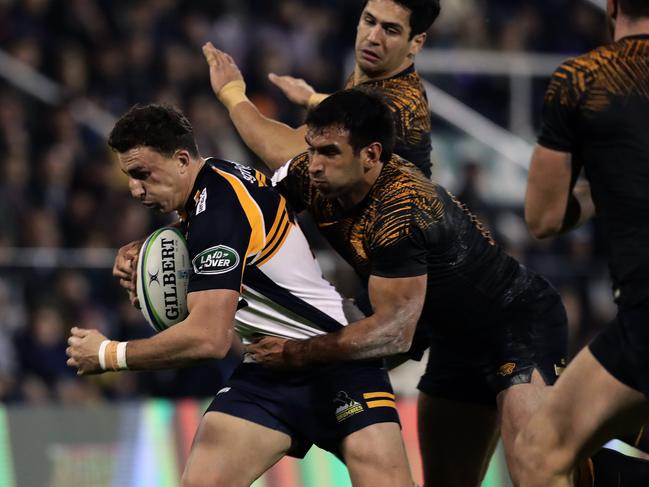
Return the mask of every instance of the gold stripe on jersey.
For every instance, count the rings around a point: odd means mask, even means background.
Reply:
[[[255,170],[255,178],[257,179],[259,188],[260,187],[266,186],[268,185],[267,178],[264,174],[257,170]]]
[[[391,400],[374,400],[372,401],[367,401],[366,403],[368,408],[384,407],[388,407],[395,408],[396,410],[396,405],[395,401]]]
[[[281,197],[275,220],[266,238],[267,243],[256,262],[257,265],[261,265],[271,259],[281,247],[289,233],[290,223],[286,209],[286,201],[284,197]]]
[[[214,167],[211,168],[224,178],[232,187],[245,213],[251,228],[251,235],[250,240],[246,254],[246,259],[250,256],[258,253],[264,248],[265,242],[265,225],[262,211],[248,191],[242,181],[233,175]]]
[[[601,47],[579,57],[572,59],[561,65],[553,75],[546,93],[546,102],[550,102],[558,96],[560,104],[574,108],[581,101],[585,110],[596,112],[604,110],[610,105],[612,97],[638,96],[649,100],[649,85],[645,80],[649,79],[649,41],[645,39],[623,39],[615,43]]]
[[[396,396],[392,393],[386,392],[371,392],[369,393],[364,393],[363,396],[364,399],[368,399],[385,398],[394,400]]]

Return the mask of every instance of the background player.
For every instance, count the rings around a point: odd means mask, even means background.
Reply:
[[[440,9],[438,0],[370,0],[365,3],[359,19],[355,45],[355,69],[344,87],[363,86],[381,91],[394,115],[397,132],[396,153],[413,162],[428,178],[431,174],[430,145],[431,124],[427,98],[420,79],[414,68],[414,58],[424,45],[427,30],[438,16]],[[245,85],[236,64],[228,55],[216,49],[210,42],[203,49],[206,56],[223,74],[219,77],[211,76],[213,90],[222,98],[234,124],[245,143],[269,165],[279,165],[307,149],[304,141],[305,127],[293,128],[263,116],[245,96]],[[282,77],[271,78],[295,99],[296,88],[301,90],[303,98],[311,97],[315,92],[307,85]],[[325,95],[314,97],[321,100]]]
[[[323,277],[298,226],[292,223],[284,198],[268,185],[263,175],[237,163],[199,157],[189,121],[179,112],[169,107],[153,105],[133,108],[115,124],[108,143],[117,152],[121,169],[128,175],[131,194],[146,206],[165,212],[180,212],[194,268],[189,285],[187,319],[147,339],[108,343],[98,331],[74,328],[69,340],[68,363],[82,374],[98,373],[105,370],[170,368],[192,364],[207,358],[223,358],[233,342],[233,324],[244,339],[261,334],[301,339],[339,329],[347,323],[340,296]],[[401,436],[392,390],[385,370],[377,362],[329,364],[299,372],[277,372],[243,361],[223,390],[219,391],[202,420],[183,475],[182,485],[248,486],[285,454],[303,457],[313,442],[341,456],[348,466],[354,486],[413,486]],[[215,268],[215,260],[198,258],[224,247],[238,256],[230,266]]]
[[[357,360],[380,357],[407,351],[416,358],[430,345],[429,363],[419,383],[419,434],[426,485],[479,486],[500,431],[507,457],[511,459],[513,440],[565,363],[566,315],[559,296],[545,280],[506,255],[469,211],[442,187],[429,181],[412,165],[392,153],[395,132],[389,110],[377,97],[356,89],[336,93],[320,103],[307,117],[308,153],[301,154],[275,172],[277,187],[297,211],[308,210],[331,245],[367,280],[373,314],[337,332],[293,344],[280,339],[266,338],[248,348],[257,360],[268,364],[298,367],[335,360]],[[412,348],[408,338],[416,327],[417,331]],[[511,475],[516,481],[517,471],[510,461]]]
[[[546,237],[570,230],[592,216],[595,207],[610,247],[609,261],[618,313],[615,322],[579,353],[517,442],[516,455],[524,467],[523,486],[564,487],[571,485],[571,472],[576,462],[615,435],[629,431],[649,417],[649,205],[649,144],[647,136],[649,125],[649,2],[642,0],[607,0],[608,15],[615,22],[613,43],[566,62],[555,71],[546,95],[542,130],[531,163],[525,209],[529,228],[536,237]],[[590,184],[575,184],[575,179],[583,167]]]

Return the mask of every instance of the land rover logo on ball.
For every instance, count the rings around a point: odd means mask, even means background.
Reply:
[[[199,254],[191,261],[196,274],[220,274],[225,273],[237,267],[239,260],[238,253],[233,249],[224,245],[220,245],[206,249]]]

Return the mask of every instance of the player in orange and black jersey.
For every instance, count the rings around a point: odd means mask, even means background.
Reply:
[[[427,177],[431,176],[430,112],[425,91],[420,78],[415,70],[414,59],[424,44],[427,30],[439,15],[440,9],[439,0],[367,0],[363,7],[357,28],[354,71],[347,81],[345,88],[358,87],[375,90],[383,96],[393,114],[397,132],[396,153],[415,164]],[[210,73],[213,90],[229,111],[232,121],[246,144],[272,169],[279,167],[291,158],[307,149],[304,139],[306,128],[302,126],[296,129],[264,117],[245,96],[245,83],[234,61],[226,54],[214,48],[210,42],[202,49],[210,65]],[[268,77],[293,101],[304,106],[314,106],[327,96],[316,92],[302,80],[272,74]]]
[[[419,431],[426,485],[479,486],[499,432],[510,460],[515,435],[533,410],[547,385],[553,384],[565,364],[567,331],[565,310],[557,293],[545,280],[503,252],[473,215],[444,188],[428,180],[411,164],[392,154],[394,134],[390,111],[377,97],[359,90],[348,90],[331,95],[310,112],[307,118],[309,152],[296,157],[275,173],[274,182],[296,211],[307,210],[334,248],[367,280],[372,314],[325,338],[308,339],[296,345],[266,337],[248,350],[265,363],[299,366],[339,359],[358,360],[409,352],[416,359],[430,346],[429,362],[419,385]]]
[[[562,487],[570,485],[570,475],[576,461],[615,435],[624,433],[649,418],[649,5],[646,0],[608,0],[608,15],[614,23],[614,42],[564,63],[554,73],[545,98],[542,130],[531,162],[526,200],[526,219],[533,234],[540,238],[568,231],[596,213],[610,247],[609,262],[613,283],[613,295],[618,305],[617,319],[581,351],[567,369],[565,375],[521,435],[518,452],[524,466],[524,486]],[[582,168],[588,182],[575,182]],[[649,485],[649,475],[645,475],[643,485]],[[628,485],[624,476],[619,485]]]
[[[415,69],[414,63],[392,77],[384,79],[368,79],[364,81],[357,81],[355,73],[346,81],[345,89],[362,88],[375,91],[383,96],[383,101],[387,104],[394,116],[396,134],[395,153],[417,166],[427,178],[431,176],[431,165],[430,156],[432,148],[430,139],[431,129],[430,111],[426,94],[421,79]]]

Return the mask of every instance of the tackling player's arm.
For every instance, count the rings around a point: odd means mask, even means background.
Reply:
[[[247,346],[247,351],[258,361],[270,365],[296,367],[333,361],[359,360],[385,357],[407,352],[410,348],[418,320],[425,300],[427,275],[398,278],[387,278],[372,275],[369,280],[369,292],[374,314],[368,317],[350,324],[338,331],[306,340],[285,341],[272,338],[265,338],[255,344]]]
[[[590,185],[584,181],[575,182],[580,167],[574,163],[571,154],[536,145],[530,164],[525,202],[525,219],[530,232],[537,238],[545,238],[566,232],[582,224],[594,215],[595,211],[590,192]]]
[[[290,159],[307,149],[307,145],[304,139],[306,132],[305,125],[295,129],[277,121],[264,116],[245,95],[245,84],[239,69],[230,56],[215,48],[210,42],[203,46],[203,53],[209,65],[210,78],[213,91],[228,110],[231,119],[235,127],[247,146],[258,156],[262,159],[271,170],[276,170]]]
[[[221,359],[227,354],[232,344],[234,332],[233,323],[239,296],[238,292],[227,289],[218,289],[193,292],[188,294],[188,306],[189,314],[185,320],[149,338],[129,341],[126,350],[126,363],[129,370],[146,370],[187,366],[206,359]],[[66,352],[69,358],[67,364],[78,369],[79,375],[103,372],[99,359],[100,345],[107,338],[95,330],[73,328]]]

